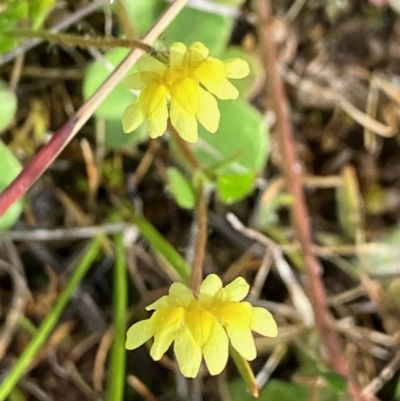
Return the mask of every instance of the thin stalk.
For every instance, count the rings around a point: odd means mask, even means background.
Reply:
[[[110,0],[98,0],[89,3],[85,5],[77,10],[72,14],[63,19],[49,28],[49,32],[54,33],[63,30],[76,23],[83,19],[101,7],[105,6],[110,4]],[[43,40],[36,38],[23,43],[19,46],[17,48],[13,49],[6,53],[0,55],[0,66],[1,66],[11,61],[20,55],[26,53],[26,52],[40,44]]]
[[[276,46],[273,39],[273,20],[271,12],[271,0],[256,0],[256,6],[257,14],[259,18],[259,31],[263,54],[263,60],[267,73],[274,109],[277,119],[277,137],[283,162],[283,168],[288,189],[295,200],[292,204],[292,213],[295,229],[302,253],[304,265],[308,278],[309,293],[314,311],[317,327],[319,331],[321,341],[324,346],[329,363],[337,373],[347,378],[349,391],[355,400],[362,400],[358,387],[351,376],[347,362],[346,356],[342,351],[337,334],[332,326],[331,316],[328,309],[325,291],[321,278],[322,268],[318,260],[313,252],[312,239],[309,216],[301,183],[301,178],[298,161],[296,156],[292,129],[286,106],[286,97],[282,80],[278,71],[278,66]]]
[[[68,121],[57,131],[46,145],[41,149],[38,152],[17,177],[13,181],[0,195],[0,217],[7,211],[9,207],[21,197],[33,184],[42,174],[73,138],[115,86],[125,75],[143,53],[141,49],[133,49],[117,67],[109,77],[75,114],[72,118]],[[144,43],[151,44],[163,33],[165,29],[186,4],[188,0],[177,0],[169,6],[156,22],[143,39]]]
[[[192,266],[191,286],[193,293],[197,296],[202,279],[202,275],[204,258],[205,250],[207,239],[207,213],[206,202],[203,189],[203,185],[200,183],[197,188],[195,213],[196,217],[196,226],[197,230],[196,237]]]
[[[35,333],[32,339],[12,367],[8,374],[0,385],[0,401],[6,400],[10,393],[21,378],[32,361],[44,343],[55,326],[60,316],[74,292],[98,254],[103,238],[100,236],[95,238],[87,249],[84,255],[67,284],[59,296],[53,308],[43,321]]]
[[[121,234],[115,236],[114,242],[116,251],[116,262],[114,267],[113,288],[113,341],[111,349],[111,357],[109,369],[110,375],[108,390],[108,400],[118,401],[122,401],[124,394],[125,372],[125,362],[126,356],[125,345],[126,320],[127,300],[126,268],[125,252]]]

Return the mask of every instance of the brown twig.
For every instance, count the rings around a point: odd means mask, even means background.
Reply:
[[[363,400],[359,388],[351,377],[345,355],[342,351],[337,334],[332,327],[330,314],[328,310],[325,292],[321,278],[322,267],[313,252],[310,224],[301,182],[299,164],[296,157],[292,131],[286,105],[286,98],[282,81],[278,71],[276,46],[273,40],[273,21],[270,0],[256,0],[257,12],[259,19],[259,27],[260,41],[262,45],[263,62],[268,73],[268,80],[277,121],[277,136],[283,161],[283,167],[288,189],[295,200],[292,205],[292,214],[296,232],[301,248],[304,264],[308,277],[309,294],[314,311],[317,327],[328,358],[328,362],[338,374],[346,377],[349,391],[352,395],[354,400]]]
[[[57,131],[50,140],[36,155],[16,178],[0,195],[0,217],[7,211],[9,207],[23,195],[43,173],[47,168],[68,144],[80,129],[92,115],[95,110],[135,63],[143,52],[138,49],[133,49],[118,66],[108,78],[77,112],[74,116]],[[177,0],[169,6],[156,22],[143,39],[143,43],[152,43],[158,38],[169,24],[186,4],[187,0]]]
[[[197,296],[202,278],[203,265],[205,250],[207,239],[207,213],[205,196],[204,194],[203,187],[200,183],[197,189],[196,200],[196,208],[195,212],[196,216],[196,226],[197,230],[196,239],[193,258],[192,265],[191,286],[193,293]]]
[[[32,39],[38,39],[52,43],[59,43],[68,46],[75,47],[88,48],[92,47],[97,48],[106,49],[118,47],[123,47],[140,49],[146,52],[151,52],[155,49],[148,44],[138,40],[112,37],[87,37],[75,34],[55,33],[45,30],[10,30],[3,33],[6,35],[10,35],[10,37],[26,37]]]
[[[204,255],[207,239],[207,206],[202,183],[198,181],[196,189],[196,205],[195,209],[196,221],[196,227],[197,231],[196,235],[193,259],[192,264],[191,287],[195,295],[197,295],[202,279]],[[198,161],[191,150],[187,142],[181,138],[176,130],[169,121],[168,124],[168,129],[172,138],[188,164],[193,173],[200,168],[199,162]]]

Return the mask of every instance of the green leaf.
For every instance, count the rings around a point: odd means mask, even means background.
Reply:
[[[251,191],[253,187],[255,177],[254,172],[250,172],[245,174],[231,173],[227,173],[218,175],[217,180],[217,192],[219,197],[222,202],[229,204],[233,203],[241,199]]]
[[[199,41],[209,48],[211,55],[216,56],[221,54],[229,39],[232,26],[232,19],[226,16],[218,15],[195,9],[186,6],[165,30],[163,40],[169,45],[177,41],[182,42],[188,46],[195,42]]]
[[[305,401],[309,400],[309,391],[304,387],[294,383],[273,379],[267,382],[267,383],[261,390],[257,401],[287,401],[291,400],[300,401]],[[231,398],[232,401],[254,401],[254,399],[246,390],[244,383],[240,380],[234,380],[229,386]]]
[[[177,168],[172,167],[167,169],[168,189],[180,207],[188,209],[193,209],[195,205],[195,195],[192,187],[188,181],[180,172]]]
[[[237,155],[236,159],[227,165],[223,163],[217,172],[218,174],[235,173],[245,174],[251,172],[255,173],[261,170],[264,166],[266,162],[269,150],[269,138],[267,129],[260,114],[257,110],[242,99],[238,99],[233,101],[220,101],[219,106],[221,113],[221,120],[219,128],[215,134],[211,134],[200,126],[199,129],[199,141],[191,146],[196,157],[204,169],[219,163],[233,155]]]
[[[161,0],[121,0],[125,10],[126,10],[127,16],[132,25],[134,30],[137,35],[141,35],[145,33],[152,25],[157,18],[162,12],[166,8],[166,3]]]
[[[144,125],[140,126],[137,130],[127,134],[123,132],[121,122],[121,120],[109,119],[111,120],[105,120],[105,146],[111,149],[116,149],[131,148],[137,144],[147,139],[145,127]]]
[[[398,275],[400,271],[399,261],[400,255],[400,228],[396,227],[392,231],[385,235],[373,239],[373,242],[377,244],[372,248],[373,252],[368,252],[363,255],[363,264],[368,271],[370,273],[376,276],[383,275],[381,276],[390,275]]]
[[[355,238],[357,232],[363,225],[364,221],[362,201],[359,186],[354,168],[347,164],[342,170],[342,174],[343,184],[337,188],[336,192],[337,204],[337,213],[341,226],[346,233],[353,238]]]
[[[83,95],[85,100],[89,98],[111,73],[115,66],[119,64],[127,54],[129,50],[127,49],[117,48],[105,53],[105,59],[93,63],[86,69],[83,84]],[[123,83],[119,83],[96,110],[95,115],[102,118],[111,120],[122,119],[122,115],[127,106],[136,100],[136,96],[125,87]],[[132,69],[130,73],[134,72],[136,70]]]
[[[245,98],[250,97],[253,93],[254,88],[257,82],[263,74],[263,69],[259,60],[254,54],[245,51],[241,48],[236,46],[232,46],[227,49],[221,56],[221,60],[226,60],[232,58],[239,58],[244,60],[248,63],[250,68],[250,72],[248,76],[244,78],[240,79],[231,80],[232,84],[239,90],[241,96]]]
[[[0,141],[0,191],[7,187],[11,182],[19,173],[22,169],[21,165],[14,155],[13,155],[2,141]],[[6,230],[13,226],[19,217],[22,212],[23,206],[23,201],[24,200],[20,199],[13,204],[7,211],[4,215],[0,217],[0,230]]]
[[[4,82],[0,80],[0,111],[1,109],[0,116],[0,133],[5,130],[12,120],[15,114],[17,107],[17,99],[14,93],[9,90]]]
[[[288,206],[293,203],[293,196],[286,192],[279,192],[272,198],[267,199],[264,203],[262,198],[257,211],[256,218],[256,224],[257,228],[263,230],[267,227],[273,226],[278,224],[279,220],[278,212],[280,208]]]
[[[55,0],[29,0],[29,15],[32,22],[32,29],[39,29],[42,25],[45,19],[55,4]]]
[[[326,381],[327,383],[331,388],[333,390],[337,393],[343,393],[346,391],[347,387],[347,383],[345,378],[333,372],[325,372],[327,373],[322,373],[322,375]]]

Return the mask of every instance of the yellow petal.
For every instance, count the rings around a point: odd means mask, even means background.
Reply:
[[[234,280],[234,281],[230,283],[226,286],[224,288],[227,294],[227,301],[234,302],[238,302],[243,300],[247,295],[249,291],[250,286],[249,285],[244,279],[243,277],[239,277]]]
[[[219,319],[226,330],[232,345],[246,360],[253,360],[256,356],[256,351],[254,341],[251,333],[250,326],[252,315],[252,306],[247,302],[232,302],[230,303],[221,305],[212,309],[212,313]]]
[[[185,325],[182,329],[178,335],[175,341],[174,346],[174,351],[179,367],[181,371],[184,376],[190,378],[194,378],[197,376],[200,366],[202,358],[202,353],[200,347],[191,334],[189,330]]]
[[[155,310],[168,306],[168,298],[167,296],[163,296],[151,304],[146,307],[145,309],[149,311],[150,310]]]
[[[153,333],[151,329],[150,319],[140,321],[136,323],[129,328],[127,332],[127,336],[125,346],[125,348],[131,350],[137,348],[143,344],[153,336]]]
[[[128,106],[125,110],[122,117],[122,122],[123,130],[126,134],[136,129],[141,125],[144,120],[144,113],[139,109],[138,104],[137,102]]]
[[[151,117],[154,113],[158,113],[160,109],[165,109],[167,114],[167,98],[168,90],[165,85],[158,84],[154,84],[149,86],[142,90],[139,96],[138,100],[139,108],[143,111],[147,118]]]
[[[255,359],[257,355],[253,337],[251,333],[250,329],[245,330],[233,324],[228,324],[230,325],[225,326],[229,339],[232,345],[240,355],[241,355],[246,359],[251,361]]]
[[[167,127],[168,113],[166,106],[165,109],[165,113],[162,109],[162,114],[160,113],[156,115],[156,114],[149,118],[148,123],[148,133],[151,138],[156,138],[162,135],[166,132]]]
[[[208,57],[209,51],[209,50],[205,45],[200,42],[195,42],[188,48],[187,57],[187,63],[189,68],[194,67],[200,62],[204,60]]]
[[[214,274],[209,274],[203,281],[200,286],[199,293],[202,294],[207,294],[211,296],[214,296],[222,287],[222,282],[220,278],[216,275]]]
[[[137,72],[128,76],[125,80],[125,85],[130,89],[136,90],[140,90],[144,88],[146,85],[143,79],[142,78],[142,74],[141,72]]]
[[[216,132],[219,126],[220,120],[220,114],[217,101],[211,94],[200,87],[198,87],[199,95],[199,104],[198,111],[196,115],[198,120],[206,130],[212,133]]]
[[[179,328],[184,318],[185,312],[183,308],[171,306],[166,307],[162,308],[155,311],[150,319],[151,327],[152,331],[155,335],[161,332],[173,331],[177,328]]]
[[[168,89],[163,85],[155,84],[146,88],[141,92],[138,100],[139,106],[148,120],[148,128],[150,138],[155,138],[160,136],[166,131],[168,118],[167,99]]]
[[[207,311],[198,310],[187,314],[185,322],[193,337],[201,348],[209,339],[213,325],[215,319],[211,313]]]
[[[240,79],[246,77],[250,72],[249,64],[246,61],[239,58],[234,58],[232,59],[226,60],[222,63],[224,63],[225,74],[227,78],[238,79]]]
[[[151,357],[155,360],[159,360],[168,349],[173,341],[174,341],[181,327],[182,322],[184,318],[184,311],[182,308],[170,307],[166,307],[156,311],[152,316],[150,320],[152,332],[154,333],[154,341],[150,353]]]
[[[154,73],[159,76],[163,75],[167,68],[163,63],[153,57],[147,55],[143,55],[138,61],[137,65],[140,72],[150,72]]]
[[[224,79],[219,81],[203,81],[201,82],[208,91],[217,97],[222,100],[226,100],[235,99],[239,97],[239,92],[235,86],[230,83],[227,79]]]
[[[175,282],[170,286],[169,292],[168,303],[172,306],[180,306],[185,307],[189,305],[190,303],[195,301],[192,291],[188,287],[181,283]]]
[[[184,57],[186,53],[187,49],[187,48],[183,43],[179,42],[175,42],[171,45],[170,50],[170,55],[169,59],[170,63],[170,67],[175,68],[183,68]]]
[[[190,73],[191,77],[192,78],[199,81],[205,86],[204,82],[217,82],[226,79],[224,63],[221,60],[210,57],[200,62]]]
[[[203,353],[206,365],[211,375],[216,375],[222,372],[222,371],[226,365],[228,358],[228,353],[229,343],[227,335],[225,331],[221,325],[214,318],[212,329],[209,338],[207,342],[203,348]]]
[[[179,332],[176,328],[175,330],[171,330],[159,333],[159,334],[154,336],[154,342],[150,350],[150,355],[152,359],[156,361],[160,360],[165,353],[169,348]]]
[[[170,108],[170,114],[171,122],[174,127],[178,133],[182,138],[188,142],[193,143],[197,142],[198,138],[198,132],[197,121],[195,116],[188,113],[182,108],[179,105],[174,99],[171,99]]]
[[[264,336],[271,337],[277,337],[278,333],[277,325],[271,313],[265,309],[260,307],[253,307],[252,311],[251,328],[254,331]]]
[[[192,79],[188,78],[182,78],[175,81],[171,87],[170,93],[171,95],[171,100],[175,101],[177,104],[189,114],[195,116],[198,110],[199,106],[199,96],[198,87],[196,83]]]

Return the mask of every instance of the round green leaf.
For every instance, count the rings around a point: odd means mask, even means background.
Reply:
[[[191,186],[187,179],[182,175],[178,169],[174,168],[167,168],[168,189],[180,207],[188,209],[193,209],[195,205],[195,195]]]
[[[122,0],[122,3],[129,19],[136,33],[140,35],[144,34],[152,25],[157,18],[166,7],[166,3],[161,0]]]
[[[121,120],[116,120],[105,120],[105,144],[107,148],[114,149],[120,149],[134,146],[147,138],[145,130],[145,126],[143,125],[134,131],[128,134],[124,133],[122,129]]]
[[[192,145],[192,150],[203,168],[209,168],[217,164],[221,164],[217,171],[218,174],[235,173],[245,174],[251,172],[255,173],[262,169],[266,162],[269,151],[269,138],[267,130],[261,115],[257,110],[242,99],[238,99],[233,101],[223,101],[219,102],[219,106],[221,114],[221,119],[219,128],[215,134],[210,133],[200,126],[199,129],[199,141]],[[223,163],[227,159],[231,160],[229,164]]]
[[[241,199],[249,193],[253,188],[255,176],[253,172],[243,174],[231,173],[222,174],[218,175],[217,180],[217,192],[219,197],[222,202],[229,204],[233,203]]]
[[[116,65],[118,65],[128,53],[128,49],[117,48],[107,52],[106,52],[104,60],[94,62],[86,69],[83,84],[83,95],[85,100],[89,98],[105,80],[110,74]],[[118,84],[117,84],[113,90],[101,104],[94,114],[105,119],[122,119],[122,115],[127,106],[136,100],[136,96],[124,86],[123,82]],[[130,72],[134,72],[133,68]]]
[[[295,383],[272,379],[267,382],[267,384],[261,389],[258,400],[261,401],[286,401],[290,400],[303,401],[309,400],[310,392],[308,388]],[[246,391],[244,383],[241,380],[237,379],[229,384],[229,388],[232,401],[251,401],[255,399]]]
[[[188,7],[185,7],[180,13],[172,22],[165,31],[163,39],[166,43],[170,44],[177,41],[182,42],[188,46],[195,42],[199,41],[209,48],[210,52],[213,56],[219,56],[228,42],[232,26],[232,19],[226,16],[214,14]]]
[[[0,191],[6,188],[19,173],[22,168],[19,162],[13,154],[9,150],[4,143],[0,141],[0,171],[2,172],[0,175]],[[0,230],[6,230],[13,226],[18,219],[22,211],[23,207],[23,201],[20,199],[11,206],[4,215],[0,217]]]
[[[0,80],[0,111],[1,109],[0,116],[0,133],[5,130],[12,120],[15,114],[17,107],[17,100],[15,94],[8,89],[4,83]]]

